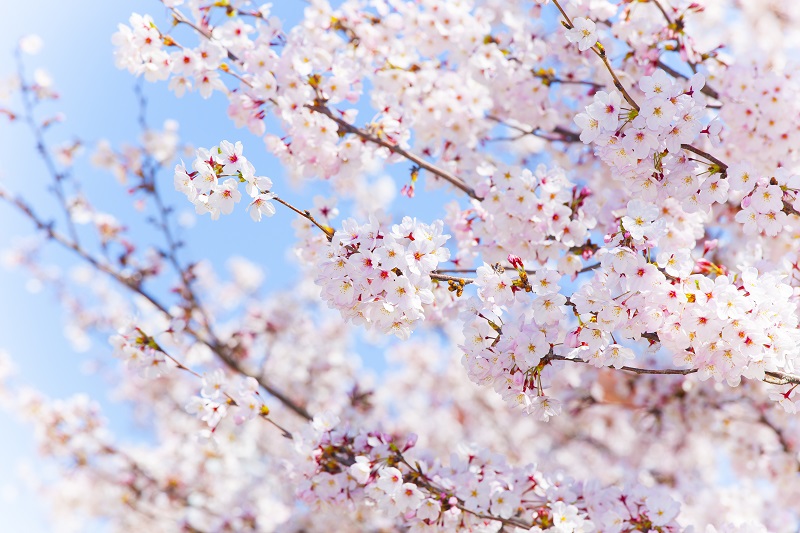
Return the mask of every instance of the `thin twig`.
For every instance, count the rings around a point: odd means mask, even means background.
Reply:
[[[199,33],[204,37],[210,41],[214,40],[212,35],[185,18],[183,14],[178,10],[173,7],[169,9],[172,13],[176,24],[184,24],[190,27]],[[228,58],[232,61],[239,62],[239,58],[225,47]]]
[[[723,162],[710,154],[691,145],[686,144],[682,144],[681,148],[685,150],[696,154],[707,159],[715,164],[719,167],[720,171],[724,173],[727,169],[728,165]]]
[[[668,24],[672,24],[672,22],[671,18],[664,8],[658,0],[651,0],[657,7],[662,14],[666,20]]]
[[[172,233],[169,218],[169,210],[162,199],[155,176],[156,169],[154,159],[144,150],[145,156],[142,166],[142,178],[145,182],[143,188],[154,200],[159,218],[159,222],[154,224],[163,234],[167,244],[167,248],[164,255],[171,265],[181,280],[186,298],[190,307],[190,311],[197,311],[202,319],[204,328],[208,333],[213,342],[217,342],[217,338],[211,326],[212,322],[208,313],[194,289],[188,267],[184,268],[180,263],[177,256],[178,244]],[[146,118],[147,100],[141,87],[141,83],[137,83],[134,87],[134,91],[137,97],[139,105],[139,112],[138,121],[143,134],[147,133],[149,129]]]
[[[285,206],[304,218],[308,220],[325,233],[328,241],[331,241],[334,235],[334,231],[330,227],[324,226],[317,222],[308,210],[301,210],[275,195],[272,199]]]
[[[442,281],[451,281],[459,283],[463,283],[465,285],[469,284],[474,283],[475,279],[464,278],[442,274],[434,273],[430,274],[431,279]]]
[[[798,376],[778,371],[765,371],[765,375],[769,377],[776,381],[769,381],[764,379],[765,382],[778,385],[795,384],[797,385],[800,384],[800,376]]]
[[[622,367],[612,367],[621,370],[641,374],[677,375],[686,375],[698,372],[698,369],[648,369],[624,366]],[[564,361],[587,364],[591,364],[589,362],[581,359],[573,359],[552,354],[545,357],[545,359],[550,360]]]
[[[612,77],[616,88],[620,91],[627,102],[638,112],[640,108],[623,86],[616,75],[608,59],[604,48],[600,45],[596,45],[590,49],[603,61],[606,68]],[[717,165],[722,173],[727,170],[728,166],[720,160],[704,151],[686,143],[680,146],[685,150],[692,152],[705,158]],[[557,0],[552,0],[562,14],[569,28],[574,27],[571,21]]]
[[[687,76],[674,69],[660,60],[657,61],[657,66],[664,71],[674,77],[689,80],[687,79],[691,79]],[[707,85],[704,85],[700,92],[710,97],[718,100],[720,97],[718,91]]]
[[[501,118],[493,115],[487,115],[486,118],[493,121],[520,132],[522,136],[527,135],[533,135],[547,140],[556,142],[581,143],[580,134],[569,130],[561,126],[556,126],[552,131],[562,137],[553,137],[540,132],[538,128],[527,129],[511,123],[507,122]]]
[[[156,343],[156,350],[172,361],[178,369],[186,372],[202,380],[203,376],[180,361],[175,357],[168,353]],[[280,430],[285,438],[292,439],[293,437],[292,433],[277,423],[268,416],[268,410],[259,413],[259,417],[268,422]],[[239,404],[229,393],[222,391],[229,404],[235,406],[239,406]],[[142,334],[146,335],[147,334],[139,330]]]
[[[594,270],[600,267],[602,265],[599,263],[594,263],[596,264],[589,265],[583,268],[576,272],[576,274],[579,274]]]
[[[421,470],[411,465],[405,457],[398,451],[396,453],[398,460],[409,468],[413,473],[413,481],[418,485],[423,487],[431,493],[436,495],[449,494],[454,495],[452,490],[448,490],[434,482]],[[532,525],[513,518],[503,518],[498,516],[476,512],[465,507],[465,503],[463,499],[456,497],[457,502],[455,506],[462,511],[481,519],[485,519],[499,522],[506,526],[511,526],[525,530],[531,529]]]
[[[698,369],[649,369],[634,367],[622,366],[624,367],[609,367],[638,374],[661,375],[689,375],[698,372]],[[778,385],[795,384],[800,384],[800,376],[777,371],[765,371],[765,375],[777,381],[763,380],[765,383]],[[589,362],[581,359],[576,359],[555,355],[547,355],[546,359],[586,364],[590,364]]]
[[[53,190],[65,214],[67,230],[72,240],[79,243],[79,236],[68,205],[63,183],[68,176],[63,172],[59,172],[51,154],[47,149],[42,128],[34,119],[34,100],[29,85],[25,82],[24,69],[21,50],[18,46],[15,50],[15,58],[17,65],[18,77],[20,82],[24,113],[23,118],[29,127],[36,143],[36,149],[46,166],[53,179]]]
[[[589,49],[601,59],[612,78],[615,86],[621,93],[630,106],[638,112],[640,108],[639,106],[626,90],[617,76],[608,59],[604,48],[600,44],[596,44]],[[574,25],[569,17],[559,3],[558,0],[552,0],[564,18],[567,25],[568,29],[572,29]]]

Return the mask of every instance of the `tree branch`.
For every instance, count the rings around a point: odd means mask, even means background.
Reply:
[[[698,369],[648,369],[624,366],[622,367],[607,367],[639,374],[664,375],[686,375],[698,372]],[[556,355],[547,355],[544,359],[550,360],[565,361],[577,363],[590,364],[589,362],[581,359],[574,359]]]
[[[421,168],[425,169],[448,182],[465,193],[470,197],[474,199],[480,200],[474,190],[470,187],[460,178],[428,162],[419,156],[408,151],[382,138],[350,124],[343,119],[334,115],[330,109],[322,104],[317,103],[313,105],[305,105],[308,109],[326,116],[338,124],[342,132],[354,134],[364,140],[383,147],[394,153],[399,155],[414,163]]]

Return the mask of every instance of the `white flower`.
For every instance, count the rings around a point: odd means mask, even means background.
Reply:
[[[418,509],[424,499],[424,494],[419,490],[415,484],[411,483],[404,483],[396,493],[394,497],[398,507],[404,511]]]
[[[546,396],[536,396],[527,408],[527,412],[536,416],[540,420],[547,422],[552,417],[560,414],[561,408],[561,402],[554,398]]]
[[[521,502],[520,495],[513,491],[502,490],[493,495],[491,502],[491,511],[502,518],[508,518],[514,515],[519,507]]]
[[[584,51],[594,46],[597,42],[596,24],[590,19],[579,17],[573,18],[573,28],[566,32],[567,39],[571,42],[577,42],[580,51]]]
[[[43,41],[39,35],[35,34],[29,34],[20,38],[19,43],[19,47],[21,51],[29,55],[34,55],[38,54],[41,50],[43,46]]]
[[[371,472],[371,466],[369,458],[362,456],[358,456],[353,464],[349,468],[350,475],[360,484],[366,484],[369,479]]]
[[[599,121],[591,116],[587,113],[581,113],[575,116],[574,121],[577,126],[581,128],[580,140],[586,144],[592,143],[599,135],[601,133]]]
[[[248,207],[248,210],[252,219],[257,222],[261,221],[262,216],[272,217],[275,214],[276,210],[274,206],[269,200],[275,199],[275,195],[271,193],[263,193],[255,197]]]
[[[391,467],[384,467],[379,472],[379,477],[377,483],[377,487],[390,496],[395,495],[403,485],[403,477],[401,472],[397,468]]]
[[[639,200],[631,200],[627,206],[627,214],[622,217],[622,223],[625,229],[631,236],[634,240],[639,241],[643,240],[645,236],[650,236],[654,221],[658,218],[659,210],[657,206],[653,204]]]
[[[677,517],[680,510],[680,504],[668,496],[662,495],[650,495],[646,500],[649,518],[655,526],[664,526]]]
[[[598,121],[601,128],[608,132],[612,132],[616,130],[619,124],[619,117],[622,106],[622,98],[620,94],[615,91],[610,93],[603,91],[599,91],[594,98],[594,102],[586,108],[588,115]]]
[[[203,387],[201,391],[201,396],[208,399],[216,400],[224,390],[225,380],[225,375],[221,369],[216,369],[209,374],[205,374],[203,378]]]

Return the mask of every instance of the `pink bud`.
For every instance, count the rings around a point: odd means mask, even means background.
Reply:
[[[746,208],[750,206],[752,199],[752,195],[747,195],[749,196],[745,196],[742,200],[741,205],[742,208]]]
[[[520,257],[510,254],[509,254],[507,258],[507,259],[515,269],[524,269],[524,266],[522,261]]]
[[[714,239],[712,240],[708,240],[704,242],[704,248],[703,255],[705,255],[710,251],[716,249],[718,245],[718,239]]]
[[[695,270],[701,273],[707,273],[713,270],[713,263],[704,258],[700,258],[696,263]]]
[[[577,348],[580,344],[579,339],[578,341],[578,336],[582,328],[578,327],[575,331],[570,332],[566,335],[564,343],[567,347],[572,348]]]

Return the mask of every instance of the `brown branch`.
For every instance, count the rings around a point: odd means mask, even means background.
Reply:
[[[464,268],[460,269],[438,269],[433,271],[433,274],[464,273],[475,273],[477,269],[471,269]],[[598,268],[601,266],[600,263],[594,263],[596,264],[589,265],[583,268],[577,272],[578,274],[590,271]],[[507,270],[516,270],[514,266],[508,265],[501,265]],[[535,271],[526,270],[526,274],[535,274]],[[463,281],[475,281],[473,280],[465,280]]]
[[[574,26],[570,18],[559,3],[558,0],[554,0],[554,3],[557,8],[561,13],[563,17],[567,23],[570,30]]]
[[[428,162],[419,156],[408,151],[380,137],[350,124],[343,119],[334,115],[332,111],[326,106],[317,103],[313,105],[305,105],[308,109],[326,116],[338,124],[342,132],[354,134],[364,140],[383,147],[394,153],[403,157],[414,163],[421,168],[425,169],[448,182],[465,193],[470,197],[474,199],[480,200],[474,190],[470,187],[460,178]]]
[[[300,210],[291,204],[276,196],[272,198],[279,203],[285,206],[304,218],[308,220],[321,230],[326,236],[329,242],[333,239],[334,232],[331,227],[324,226],[318,223],[308,210]]]
[[[686,375],[698,372],[698,369],[648,369],[624,366],[622,367],[608,367],[640,374],[678,375]],[[587,364],[591,364],[589,362],[581,359],[573,359],[562,356],[554,355],[547,355],[544,359],[549,361],[550,360],[564,361]]]
[[[579,136],[581,135],[561,126],[557,126],[553,129],[553,133],[560,135],[562,137],[553,137],[540,132],[538,128],[533,128],[529,130],[511,123],[507,122],[501,118],[493,115],[487,115],[486,119],[496,122],[521,133],[523,135],[531,135],[555,142],[582,143]],[[517,139],[509,139],[513,140]]]
[[[68,234],[74,242],[79,243],[79,236],[68,205],[63,183],[67,177],[66,173],[59,172],[52,156],[46,147],[43,128],[34,120],[34,110],[36,101],[30,87],[25,81],[24,68],[21,49],[17,48],[14,53],[17,66],[17,75],[19,80],[23,105],[23,112],[22,117],[34,137],[36,150],[43,161],[49,173],[53,179],[53,191],[57,198],[60,207],[64,210]]]
[[[669,24],[673,24],[671,18],[664,8],[658,0],[651,0],[657,7]]]
[[[762,413],[757,421],[757,422],[762,424],[771,430],[775,435],[784,453],[791,456],[794,455],[792,448],[786,437],[782,431],[766,417],[765,413]],[[798,471],[800,471],[800,465],[798,465]]]
[[[596,264],[589,265],[579,270],[576,274],[581,274],[590,271],[594,270],[600,267],[602,265],[599,263],[594,263]]]
[[[639,106],[624,87],[611,66],[604,48],[595,51],[596,46],[592,49],[598,57],[602,60],[613,80],[615,86],[622,94],[625,99],[632,108],[638,112],[641,108]]]
[[[463,283],[465,285],[469,284],[474,283],[475,279],[464,278],[446,275],[442,274],[432,273],[430,275],[431,279],[442,281],[451,281],[459,283]]]
[[[622,367],[607,367],[639,374],[656,375],[689,375],[698,372],[698,369],[650,369],[624,366]],[[800,376],[777,371],[766,371],[765,374],[776,381],[772,381],[767,379],[761,380],[766,383],[775,385],[800,384]],[[573,359],[562,356],[553,355],[549,355],[544,358],[550,360],[566,361],[575,363],[590,364],[589,362],[581,359]],[[650,334],[648,337],[657,339],[657,334]]]
[[[155,349],[173,362],[179,370],[187,372],[197,378],[202,380],[203,376],[180,361],[175,357],[166,352],[157,342]],[[280,430],[285,438],[291,439],[293,438],[292,433],[277,423],[268,416],[268,409],[259,413],[259,417],[268,422]],[[238,402],[226,392],[222,390],[222,393],[225,397],[230,405],[239,406]],[[139,330],[143,335],[147,336],[147,334]],[[241,374],[248,375],[241,372]],[[152,337],[148,337],[152,340]]]
[[[612,78],[615,86],[622,94],[624,98],[633,109],[639,111],[639,106],[624,87],[611,66],[604,48],[598,43],[589,49],[601,59]],[[568,29],[572,29],[574,25],[571,20],[557,0],[553,0],[554,3],[563,16],[565,21],[565,25]]]
[[[727,169],[728,165],[723,162],[710,154],[691,145],[686,144],[682,144],[681,147],[683,149],[705,158],[712,162],[719,167],[720,171],[724,173]]]
[[[435,495],[449,494],[455,497],[457,502],[455,506],[462,511],[481,519],[485,519],[499,522],[506,526],[511,526],[525,530],[531,529],[532,525],[512,518],[504,518],[489,514],[485,514],[471,510],[465,507],[465,503],[463,499],[457,497],[452,491],[445,488],[432,481],[422,470],[414,467],[408,461],[398,450],[396,454],[398,460],[409,468],[413,472],[412,479],[413,482],[427,490],[430,494]]]
[[[169,9],[173,15],[174,24],[184,24],[190,27],[210,41],[214,40],[211,34],[205,31],[184,17],[184,16],[180,11],[173,7]],[[228,49],[224,48],[229,59],[235,62],[239,62],[239,58]]]
[[[657,66],[666,72],[674,77],[688,80],[690,78],[669,66],[662,61],[658,59]],[[718,91],[706,85],[699,91],[710,97],[718,100],[720,97]]]
[[[765,379],[763,380],[767,383],[778,385],[794,384],[796,385],[800,384],[800,376],[798,376],[778,371],[765,371],[765,375],[770,377],[776,381],[769,381]]]

